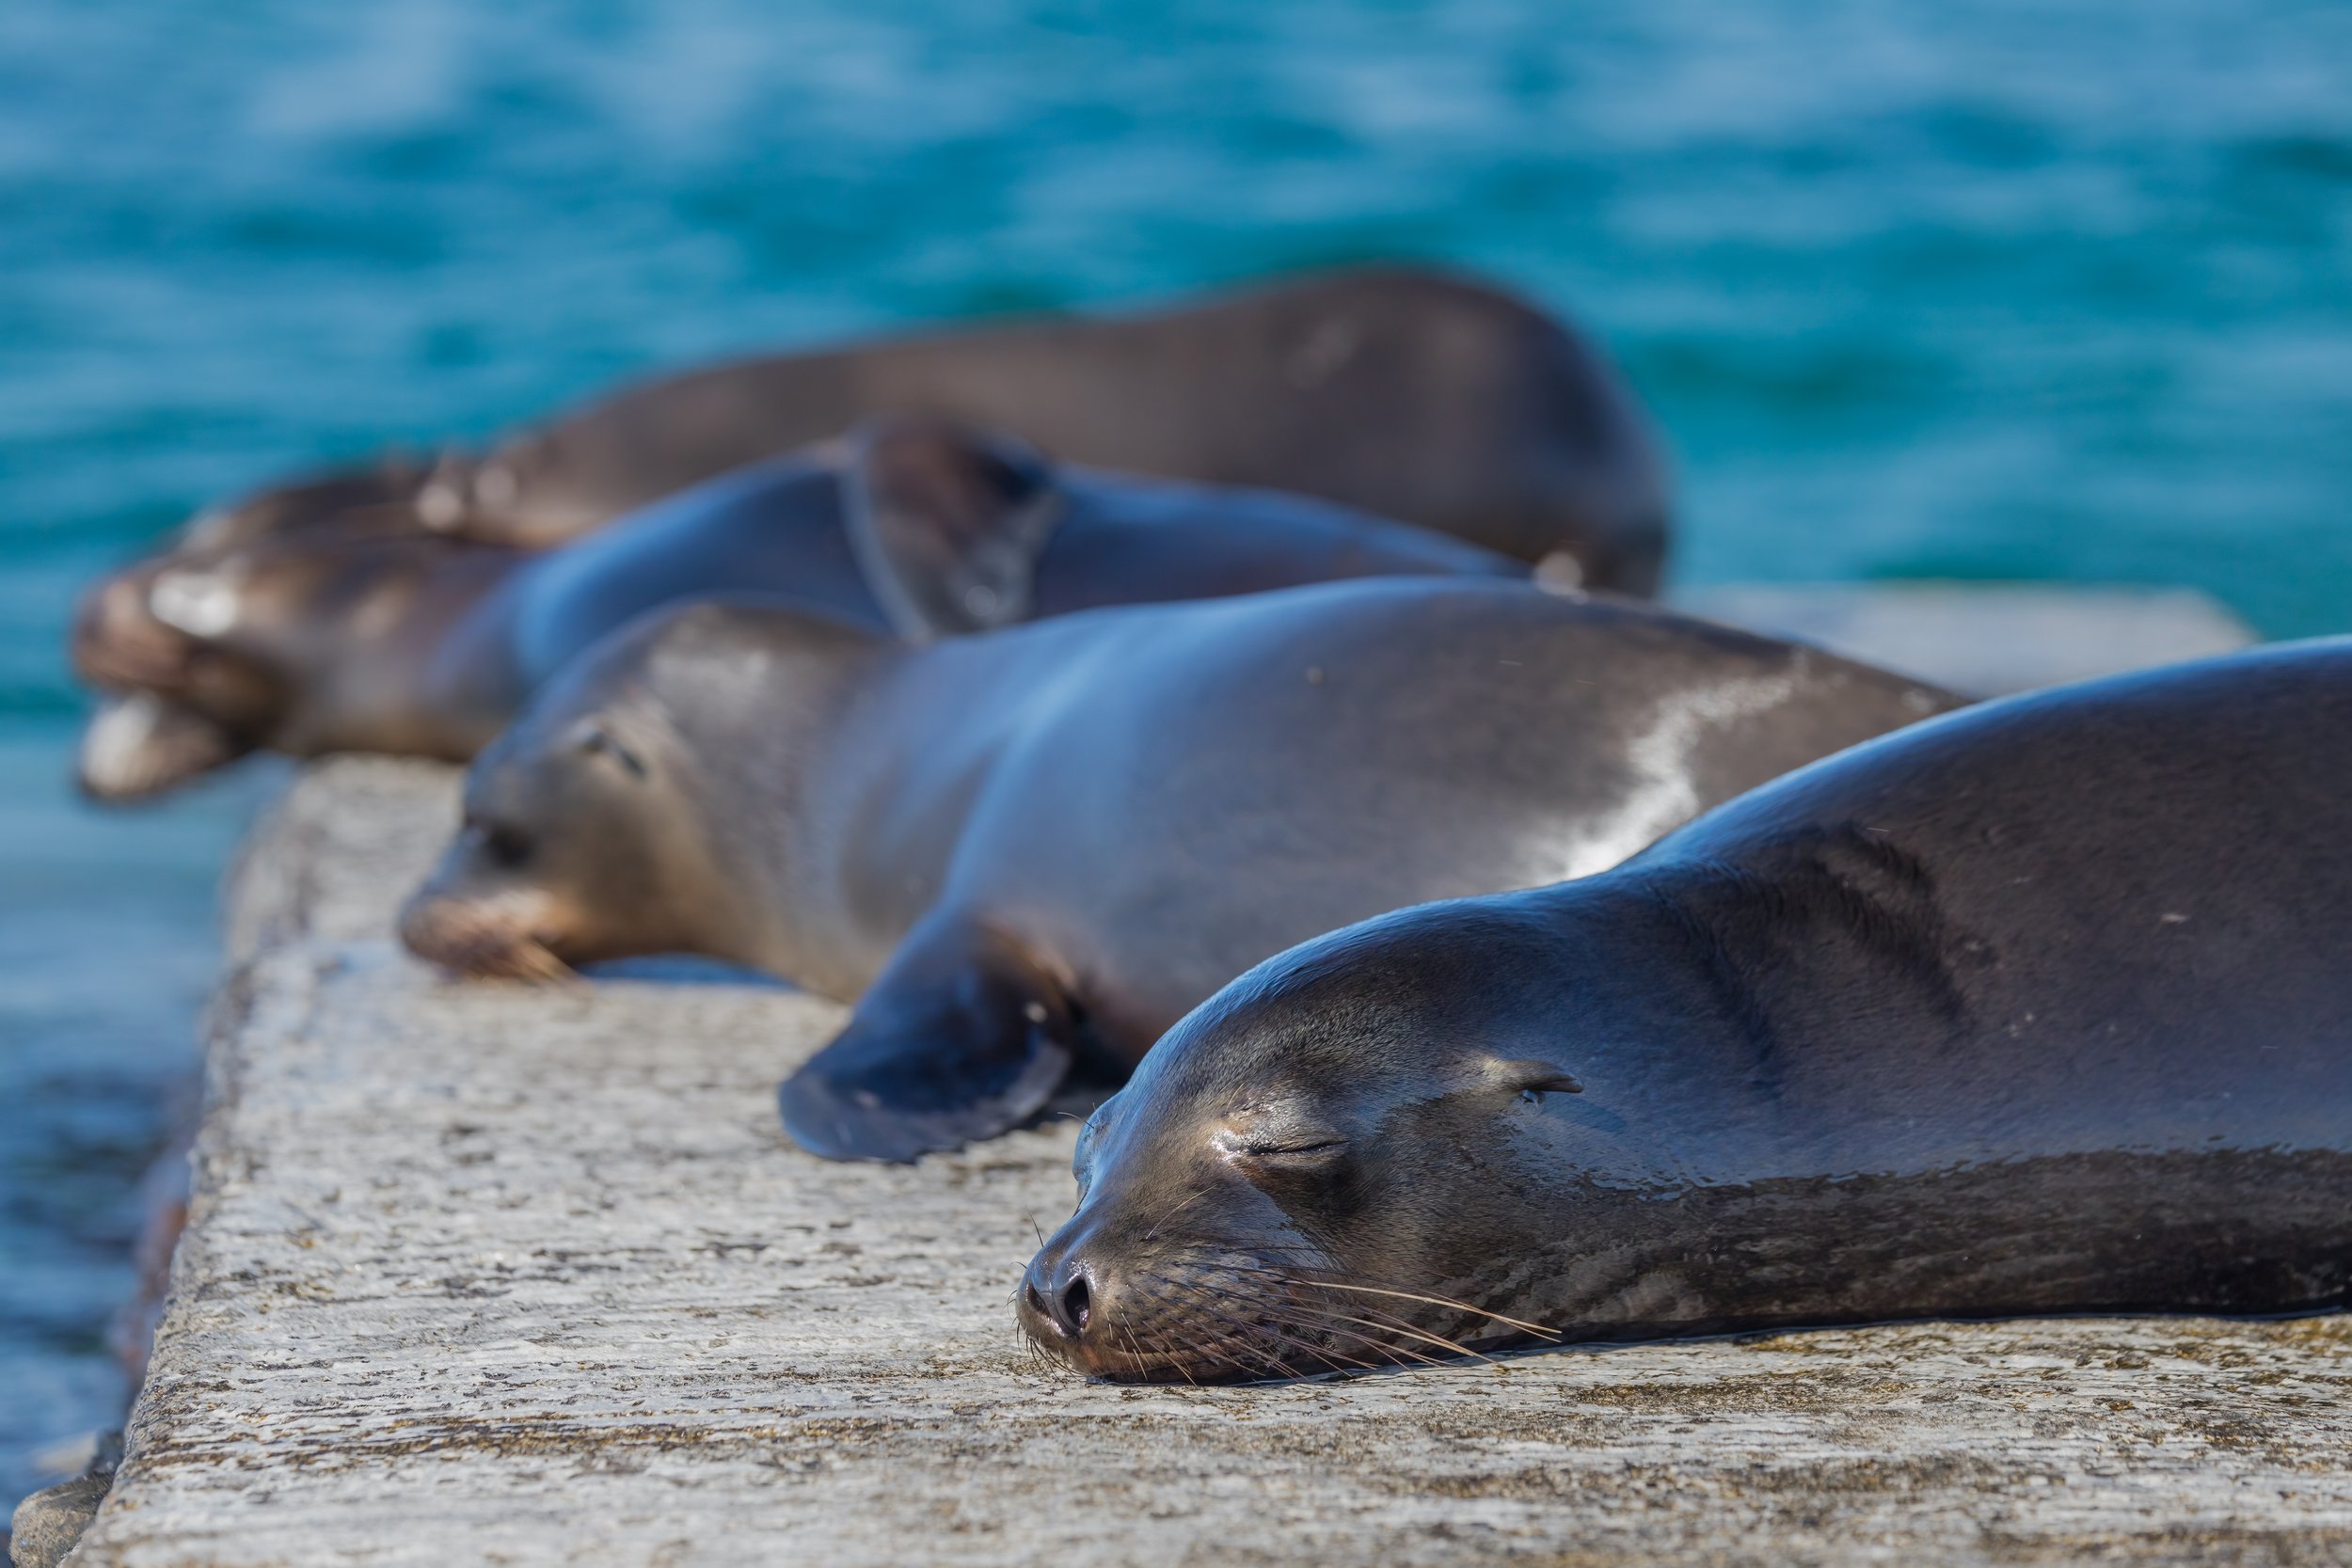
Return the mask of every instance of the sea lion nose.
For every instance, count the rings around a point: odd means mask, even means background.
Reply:
[[[1053,1314],[1057,1323],[1074,1338],[1083,1336],[1091,1319],[1091,1291],[1087,1277],[1082,1273],[1073,1273],[1053,1299]]]
[[[1033,1313],[1051,1322],[1066,1339],[1081,1340],[1093,1318],[1093,1288],[1087,1266],[1079,1259],[1065,1257],[1057,1263],[1042,1256],[1033,1261],[1024,1280],[1025,1300]]]
[[[94,644],[121,635],[145,620],[146,590],[142,584],[126,574],[103,580],[86,592],[77,604],[72,630],[78,640]]]

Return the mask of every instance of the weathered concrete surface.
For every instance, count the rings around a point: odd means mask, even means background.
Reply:
[[[110,1489],[122,1451],[120,1433],[108,1433],[95,1436],[94,1450],[79,1476],[32,1493],[16,1505],[5,1544],[11,1568],[56,1568],[79,1542]]]
[[[8,1547],[11,1568],[56,1568],[82,1537],[111,1486],[111,1473],[92,1473],[31,1493],[15,1507]]]
[[[232,893],[233,973],[213,1022],[213,1106],[199,1142],[194,1215],[120,1478],[73,1560],[84,1565],[956,1563],[1818,1563],[2338,1562],[2352,1557],[2352,1319],[2263,1324],[2174,1320],[1923,1325],[1552,1355],[1351,1381],[1254,1389],[1124,1389],[1081,1385],[1024,1354],[1007,1304],[1019,1265],[1071,1198],[1067,1126],[909,1169],[830,1166],[790,1149],[774,1128],[771,1085],[836,1022],[835,1009],[772,990],[607,984],[551,991],[438,983],[387,942],[387,917],[453,820],[453,776],[426,767],[342,762],[311,771],[259,837]]]
[[[1852,584],[1728,585],[1690,590],[1675,596],[1682,608],[1759,630],[1798,638],[1963,691],[1989,696],[2232,651],[2253,641],[2251,630],[2213,599],[2194,591],[1919,582]]]

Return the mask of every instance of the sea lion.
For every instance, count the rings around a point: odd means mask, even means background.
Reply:
[[[72,624],[70,649],[80,674],[102,685],[102,699],[86,729],[77,761],[77,779],[86,796],[111,803],[141,800],[186,784],[256,749],[251,725],[223,722],[223,710],[243,714],[256,705],[250,673],[233,658],[215,657],[203,645],[226,630],[236,605],[229,585],[241,572],[228,565],[245,551],[299,538],[302,551],[330,550],[340,537],[421,531],[414,499],[434,470],[429,464],[389,456],[370,466],[311,474],[205,509],[189,520],[167,548],[101,580],[84,594]]]
[[[1017,1126],[1064,1085],[1115,1085],[1167,1026],[1234,974],[1309,934],[1419,899],[1543,883],[1604,868],[1708,805],[1826,752],[1953,705],[1950,695],[1824,654],[1616,598],[1555,596],[1524,585],[1463,578],[1335,583],[1210,602],[1101,610],[914,648],[803,613],[706,606],[631,629],[570,669],[473,768],[463,830],[401,925],[412,951],[461,973],[539,976],[592,960],[655,952],[695,952],[766,970],[858,1006],[845,1032],[783,1088],[786,1126],[806,1147],[828,1157],[904,1160]]]
[[[449,452],[427,473],[406,464],[348,475],[356,505],[393,497],[419,524],[491,543],[537,547],[574,538],[721,472],[827,439],[878,415],[924,414],[1013,433],[1072,463],[1174,480],[1299,493],[1443,531],[1615,592],[1654,593],[1667,545],[1669,497],[1665,466],[1644,412],[1598,352],[1566,325],[1499,289],[1444,274],[1395,268],[1312,277],[1218,293],[1136,314],[1025,320],[724,363],[625,388],[476,453]],[[191,531],[194,544],[310,517],[333,499],[317,478],[287,496],[269,491],[215,513]]]
[[[1383,269],[1317,277],[1231,292],[1137,315],[1024,321],[722,365],[628,388],[472,459],[453,459],[419,499],[431,522],[516,544],[572,537],[630,508],[735,466],[834,435],[877,413],[925,413],[1013,432],[1068,460],[1133,473],[1303,493],[1444,531],[1531,562],[1565,554],[1589,587],[1654,593],[1665,552],[1668,505],[1664,466],[1644,414],[1603,358],[1565,325],[1500,289],[1437,273]]]
[[[2352,1271],[2352,985],[2344,928],[2352,895],[2352,639],[2279,647],[2022,696],[1927,721],[1804,768],[1703,816],[1609,873],[1565,885],[1408,909],[1321,937],[1254,969],[1181,1022],[1086,1128],[1075,1153],[1079,1207],[1029,1265],[1016,1310],[1032,1339],[1073,1367],[1106,1378],[1232,1380],[1419,1361],[1493,1343],[1628,1338],[1909,1318],[2161,1310],[2282,1314],[2345,1306]]]
[[[307,473],[205,508],[188,519],[164,553],[216,550],[271,536],[349,524],[354,518],[378,526],[389,519],[421,526],[417,511],[417,498],[439,469],[439,463],[389,454],[367,464]]]
[[[760,463],[683,493],[563,549],[532,552],[436,535],[379,509],[321,526],[242,535],[115,577],[89,594],[76,626],[75,657],[85,678],[117,695],[91,722],[81,755],[83,787],[101,800],[149,796],[262,746],[297,755],[368,750],[463,761],[481,749],[548,674],[597,639],[647,609],[717,593],[773,595],[919,641],[1106,604],[1234,594],[1339,577],[1436,572],[1525,577],[1525,565],[1452,538],[1295,496],[1158,482],[1055,465],[1021,442],[928,420],[898,419],[870,423],[847,444]]]

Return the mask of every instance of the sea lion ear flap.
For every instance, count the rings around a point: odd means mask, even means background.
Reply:
[[[899,635],[915,641],[990,629],[1025,620],[1030,612],[1036,564],[1061,510],[1052,465],[1039,451],[1010,437],[929,419],[898,418],[871,421],[852,435],[843,476],[844,522],[869,585]]]
[[[1582,1085],[1573,1075],[1553,1063],[1539,1059],[1500,1060],[1490,1064],[1487,1070],[1487,1082],[1503,1092],[1534,1099],[1547,1093],[1582,1093]]]
[[[609,725],[592,718],[580,722],[570,734],[570,740],[575,750],[584,755],[608,757],[632,778],[642,781],[648,776],[649,769],[640,755],[616,735]]]
[[[782,1085],[778,1094],[785,1130],[806,1149],[828,1159],[910,1163],[926,1152],[948,1150],[1021,1126],[1044,1108],[1071,1069],[1074,1033],[1070,1006],[1060,989],[1018,947],[1001,937],[948,918],[925,923],[868,990],[845,1030]]]

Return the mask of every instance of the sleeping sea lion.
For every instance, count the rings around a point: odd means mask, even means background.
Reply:
[[[1563,885],[1412,908],[1320,937],[1248,973],[1181,1022],[1087,1127],[1075,1153],[1079,1208],[1030,1263],[1016,1310],[1034,1341],[1085,1372],[1119,1379],[1223,1381],[1422,1361],[1492,1344],[1640,1338],[1909,1318],[2132,1311],[2293,1313],[2346,1306],[2352,1272],[2352,993],[2344,913],[2352,904],[2352,638],[2289,645],[2017,697],[1930,721],[1808,767],[1707,814],[1607,874]]]
[[[1298,278],[1218,293],[1140,313],[1018,321],[723,363],[627,387],[475,453],[450,451],[430,465],[397,459],[263,490],[203,513],[165,553],[218,546],[334,516],[340,509],[390,506],[419,527],[535,548],[572,539],[725,471],[828,439],[880,415],[919,414],[1008,431],[1074,463],[1172,480],[1295,492],[1451,533],[1596,588],[1654,593],[1668,540],[1667,469],[1646,418],[1605,359],[1568,325],[1499,289],[1436,272],[1389,268]]]
[[[1406,902],[1542,883],[1603,869],[1700,810],[1811,759],[1953,705],[1948,694],[1824,654],[1626,601],[1470,578],[1332,583],[1211,602],[1095,611],[914,648],[811,614],[708,605],[634,626],[567,671],[477,763],[467,785],[465,826],[401,927],[414,952],[461,973],[533,976],[631,954],[687,951],[764,969],[858,1006],[846,1031],[784,1087],[786,1125],[803,1145],[833,1157],[903,1160],[1019,1125],[1063,1087],[1118,1083],[1159,1033],[1234,974],[1301,938]]]
[[[915,413],[1009,431],[1071,462],[1168,479],[1296,492],[1443,531],[1533,563],[1554,556],[1586,586],[1649,594],[1658,585],[1669,528],[1666,469],[1644,413],[1603,357],[1567,325],[1502,290],[1443,274],[1391,268],[1311,277],[1220,293],[1138,314],[1019,321],[723,364],[628,388],[474,457],[452,456],[418,498],[427,522],[494,541],[535,545],[576,536],[644,503],[739,465],[831,436],[873,415]]]
[[[227,538],[108,579],[85,600],[73,647],[83,677],[117,696],[91,723],[81,756],[84,788],[102,800],[153,794],[260,747],[299,755],[361,750],[462,760],[479,751],[550,672],[605,634],[650,608],[721,593],[774,596],[919,641],[1107,604],[1232,594],[1340,577],[1438,572],[1524,578],[1525,566],[1455,539],[1297,497],[1145,480],[1055,465],[1023,443],[926,420],[878,420],[845,445],[768,461],[698,486],[562,549],[527,551],[433,534],[383,509],[351,513],[342,522]]]

